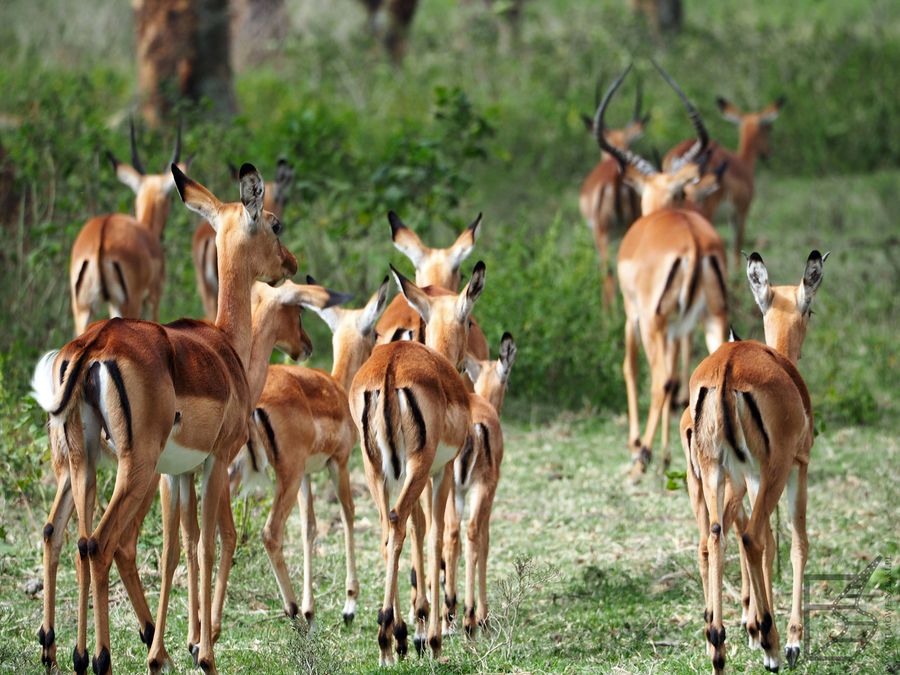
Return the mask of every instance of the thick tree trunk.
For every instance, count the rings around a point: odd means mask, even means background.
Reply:
[[[230,59],[229,16],[227,0],[134,0],[134,7],[137,37],[136,50],[141,111],[148,124],[156,125],[169,115],[175,103],[182,99],[197,101],[208,97],[213,103],[215,112],[225,118],[233,113],[235,106]]]
[[[289,20],[284,0],[232,0],[231,30],[232,44],[232,66],[238,70],[261,63],[275,53],[288,32]]]

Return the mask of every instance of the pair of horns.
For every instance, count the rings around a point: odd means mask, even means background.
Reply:
[[[146,172],[140,160],[136,142],[136,134],[133,116],[130,120],[130,135],[131,157],[131,165],[140,175],[145,175]],[[175,146],[170,164],[176,164],[180,161],[181,147],[182,125],[180,119],[177,128]]]
[[[630,71],[633,64],[629,64],[619,77],[611,85],[596,112],[594,126],[596,137],[601,148],[615,158],[623,169],[629,164],[645,176],[651,176],[658,173],[652,164],[640,156],[627,149],[616,148],[605,140],[605,113],[610,101]],[[707,149],[709,142],[709,136],[698,111],[673,79],[656,61],[651,59],[654,66],[667,83],[673,88],[683,103],[697,134],[697,140],[686,153],[676,160],[676,168],[697,160]]]
[[[642,102],[642,78],[638,77],[636,85],[635,102],[632,118],[633,123],[641,120]],[[598,79],[595,88],[595,93],[594,102],[595,108],[600,106],[601,93],[603,82],[602,74]]]

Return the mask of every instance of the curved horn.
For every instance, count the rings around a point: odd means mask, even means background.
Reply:
[[[623,171],[626,165],[631,165],[644,176],[651,176],[657,173],[650,163],[627,149],[617,148],[608,143],[605,138],[605,128],[604,119],[606,110],[611,99],[631,69],[633,64],[629,64],[619,77],[613,82],[596,112],[594,123],[595,134],[600,147],[616,159]]]
[[[707,149],[709,142],[709,136],[698,110],[694,106],[674,80],[655,60],[650,59],[654,66],[661,75],[674,90],[682,101],[696,131],[698,139],[685,154],[673,162],[672,172],[689,162],[693,161]]]
[[[182,121],[180,117],[177,128],[176,139],[172,157],[171,164],[177,164],[180,159],[181,150],[182,132]]]
[[[139,174],[144,175],[145,171],[140,161],[137,149],[135,129],[133,117],[130,117],[130,134],[131,156],[131,162],[132,166]]]

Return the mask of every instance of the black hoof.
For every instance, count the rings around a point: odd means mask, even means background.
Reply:
[[[351,613],[343,613],[343,618],[345,626],[350,626],[353,622],[355,617],[355,613],[349,612]]]
[[[424,652],[426,642],[425,638],[418,637],[414,637],[414,645],[418,656],[421,657]]]
[[[199,644],[189,645],[189,650],[191,654],[194,666],[197,667],[199,666]]]
[[[785,647],[785,656],[788,663],[789,668],[793,669],[795,667],[800,654],[800,650],[799,646],[794,646],[790,647]]]
[[[406,623],[398,623],[394,630],[394,636],[397,642],[396,651],[400,658],[404,658],[408,652],[408,631]]]

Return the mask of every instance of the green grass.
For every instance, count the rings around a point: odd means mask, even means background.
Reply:
[[[298,183],[286,213],[286,241],[307,271],[329,285],[368,298],[392,261],[406,271],[408,262],[390,247],[385,212],[394,207],[426,240],[442,245],[482,210],[485,224],[474,255],[488,263],[487,285],[476,312],[492,344],[508,329],[520,347],[506,410],[507,458],[494,518],[490,594],[501,616],[518,615],[513,640],[481,641],[472,651],[459,638],[447,642],[446,663],[408,660],[401,672],[437,667],[444,671],[706,672],[694,530],[685,493],[666,491],[659,476],[635,490],[623,487],[626,466],[621,308],[602,310],[594,244],[576,209],[577,189],[599,155],[578,116],[591,109],[598,74],[608,82],[631,59],[644,77],[645,101],[654,117],[638,150],[664,149],[690,132],[676,96],[655,77],[646,57],[658,57],[698,104],[714,137],[733,147],[736,130],[716,115],[713,100],[719,93],[750,109],[784,93],[789,102],[773,131],[771,162],[760,165],[746,248],[762,252],[774,283],[797,283],[810,249],[832,250],[799,366],[811,390],[818,433],[810,473],[810,573],[855,572],[878,554],[886,560],[870,603],[880,631],[853,668],[878,673],[898,665],[898,424],[898,227],[900,170],[899,13],[895,3],[824,0],[687,3],[687,24],[682,36],[660,44],[632,22],[622,2],[594,3],[560,0],[527,3],[520,50],[507,54],[495,48],[497,27],[478,2],[424,1],[412,34],[411,59],[395,71],[360,34],[363,18],[352,0],[289,3],[295,24],[277,61],[237,76],[241,115],[228,126],[208,121],[204,108],[186,110],[185,148],[196,155],[190,173],[225,195],[233,193],[225,163],[253,160],[267,176],[281,153],[296,163]],[[117,0],[98,2],[91,12],[72,12],[71,3],[13,1],[0,5],[0,141],[23,209],[0,212],[6,242],[0,256],[0,450],[0,672],[37,672],[40,601],[23,593],[23,583],[41,574],[40,531],[52,498],[43,416],[26,394],[36,356],[72,336],[65,268],[71,243],[87,216],[133,206],[101,156],[107,147],[127,157],[127,114],[134,101],[130,7]],[[341,628],[343,564],[338,513],[330,488],[318,481],[320,542],[315,576],[321,631],[309,639],[285,620],[259,536],[268,502],[254,505],[247,542],[239,550],[217,656],[222,672],[368,671],[376,665],[375,617],[382,567],[373,528],[377,523],[356,456],[354,468],[362,600],[356,626]],[[162,313],[165,320],[200,313],[188,248],[196,219],[176,202],[166,231],[167,281]],[[140,672],[145,657],[121,583],[112,588],[113,658],[118,670]],[[731,670],[761,672],[759,653],[749,653],[739,628],[735,545],[730,541],[725,602]],[[64,664],[73,647],[75,590],[71,530],[61,570],[58,634]],[[729,271],[734,328],[744,338],[762,338],[761,320],[739,269]],[[152,606],[158,593],[159,517],[156,506],[144,525],[139,559]],[[184,574],[179,571],[167,638],[180,670],[186,671]],[[147,166],[162,166],[172,139],[171,128],[139,135]],[[783,524],[777,626],[784,631],[790,579],[787,526]],[[317,365],[329,364],[327,329],[309,318]],[[299,524],[295,515],[288,526],[290,567],[300,585]],[[610,111],[614,125],[630,111],[631,81]],[[843,667],[803,662],[801,672],[846,672]],[[100,482],[103,504],[113,488],[108,469]]]

